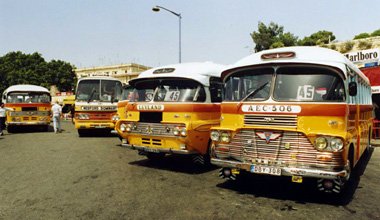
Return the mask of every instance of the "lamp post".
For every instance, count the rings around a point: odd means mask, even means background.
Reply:
[[[152,8],[152,11],[157,12],[161,11],[159,10],[161,9],[165,10],[171,13],[179,18],[179,63],[181,63],[181,20],[182,18],[180,13],[177,13],[166,8],[161,6],[156,6]]]

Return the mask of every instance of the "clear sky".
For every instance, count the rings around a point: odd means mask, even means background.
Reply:
[[[182,15],[182,62],[209,61],[224,64],[231,64],[253,52],[254,44],[249,34],[257,29],[258,21],[268,24],[272,21],[284,27],[285,32],[290,32],[301,38],[321,30],[332,31],[339,41],[352,39],[356,34],[373,31],[380,28],[380,0],[187,0],[40,0],[0,0],[0,57],[11,51],[21,51],[25,53],[39,52],[47,61],[58,59],[72,63],[79,68],[126,63],[136,63],[154,67],[178,62],[178,48],[179,18],[167,11],[153,12],[152,7],[158,4]]]

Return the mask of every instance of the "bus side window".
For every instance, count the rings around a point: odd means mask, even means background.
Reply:
[[[213,77],[211,78],[210,79],[210,88],[211,102],[221,102],[222,100],[223,83],[222,82],[219,78]]]

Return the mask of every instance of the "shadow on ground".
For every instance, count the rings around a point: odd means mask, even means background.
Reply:
[[[200,174],[212,171],[217,169],[217,167],[210,165],[203,166],[201,165],[196,164],[192,161],[192,157],[188,155],[166,155],[166,156],[158,160],[154,160],[146,159],[135,161],[128,163],[131,165],[149,167],[149,168],[165,170],[169,171],[185,173],[190,174]]]
[[[339,206],[345,206],[350,203],[356,190],[362,188],[359,187],[360,177],[362,176],[371,157],[374,149],[369,147],[369,151],[365,153],[355,168],[350,179],[347,183],[345,188],[341,194],[319,192],[316,188],[316,180],[310,179],[304,179],[304,183],[300,184],[294,183],[291,182],[291,177],[279,177],[260,175],[256,175],[248,173],[244,173],[238,180],[234,181],[228,180],[216,186],[218,187],[235,191],[240,194],[249,194],[258,197],[272,198],[282,200],[292,200],[298,203],[317,203],[334,205]]]

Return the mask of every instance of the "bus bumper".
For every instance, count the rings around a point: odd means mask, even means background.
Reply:
[[[286,167],[275,167],[281,169],[281,175],[279,176],[298,176],[314,178],[326,179],[330,179],[347,178],[349,174],[347,170],[348,169],[344,169],[339,171],[328,171],[317,169],[308,168]],[[235,168],[245,170],[251,172],[251,167],[256,165],[255,164],[239,162],[237,161],[228,161],[220,159],[212,158],[211,163],[217,166],[225,168]],[[262,165],[265,166],[267,165]],[[272,174],[267,174],[270,175]]]
[[[193,151],[185,150],[181,150],[169,148],[154,148],[142,146],[133,145],[125,143],[122,143],[122,146],[131,149],[145,152],[156,153],[160,153],[177,154],[181,154],[185,155],[198,154],[197,152]]]

